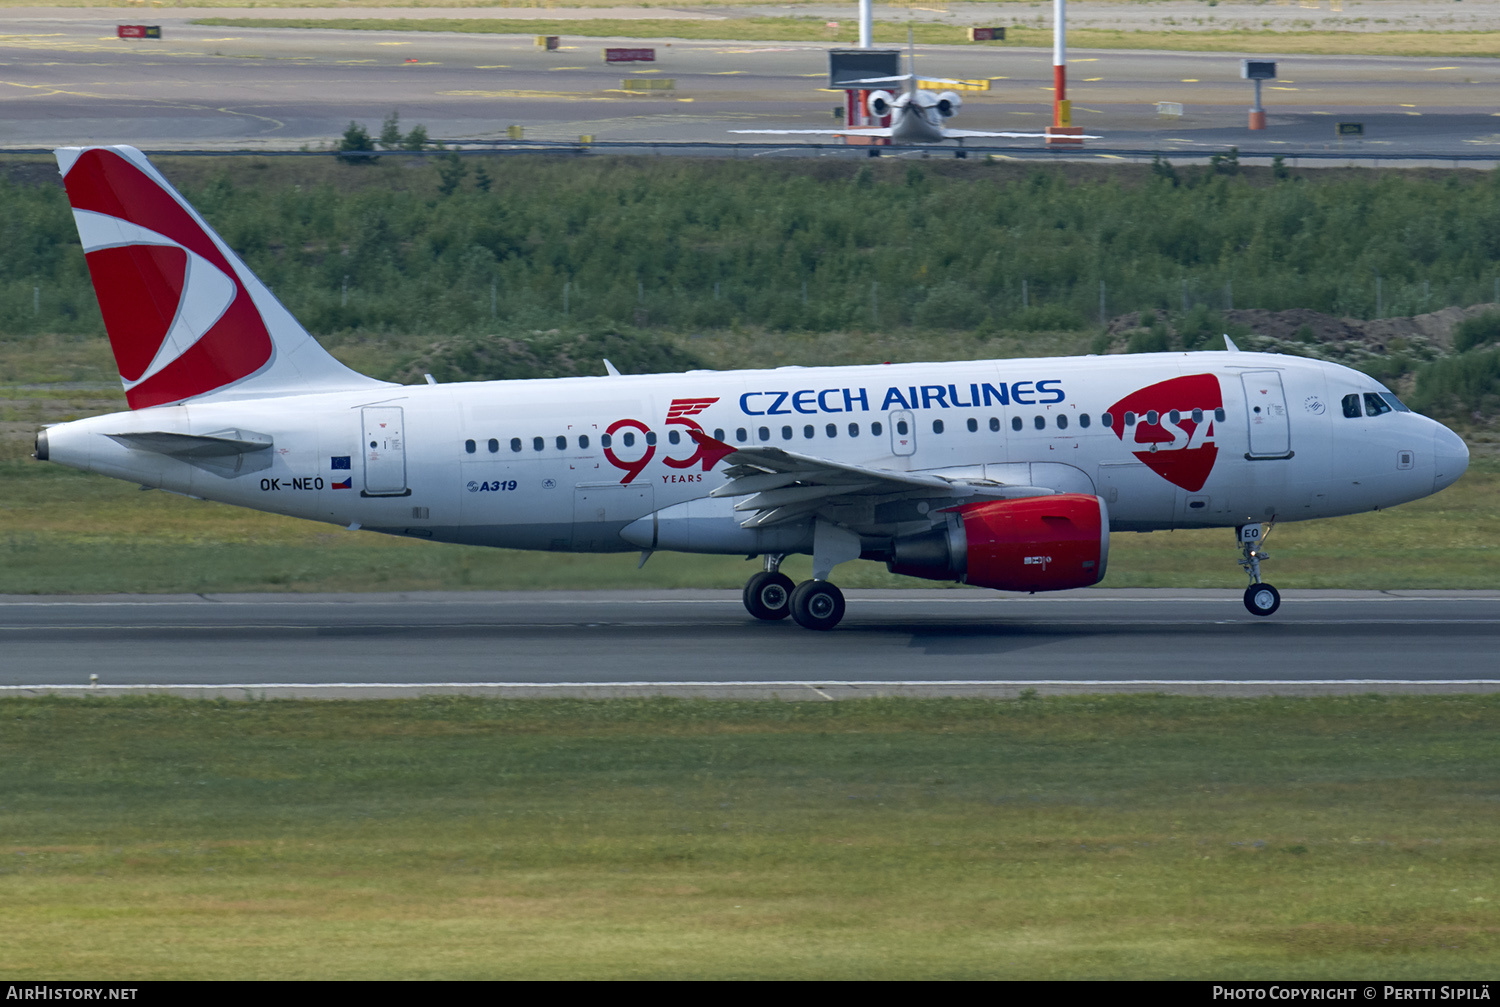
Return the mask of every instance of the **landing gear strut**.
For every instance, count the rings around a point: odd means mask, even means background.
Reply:
[[[1264,531],[1259,523],[1237,527],[1237,538],[1242,554],[1239,564],[1245,571],[1251,583],[1244,593],[1244,605],[1251,614],[1264,617],[1274,614],[1279,608],[1281,601],[1279,593],[1275,587],[1261,581],[1260,561],[1271,558],[1261,547],[1274,525],[1274,518]]]
[[[790,602],[794,586],[790,578],[779,572],[779,565],[784,557],[780,555],[767,555],[764,559],[765,570],[750,577],[744,588],[743,601],[748,612],[757,619],[771,621],[783,619],[792,613]]]

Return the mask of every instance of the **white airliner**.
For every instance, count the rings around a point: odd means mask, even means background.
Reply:
[[[669,550],[764,557],[743,595],[750,615],[827,630],[841,621],[845,599],[829,579],[836,565],[863,557],[910,576],[1023,592],[1086,587],[1105,576],[1110,531],[1235,527],[1250,613],[1269,616],[1281,601],[1260,574],[1262,524],[1377,510],[1430,495],[1454,482],[1468,466],[1466,444],[1443,425],[1408,410],[1380,383],[1343,366],[1287,356],[1232,351],[735,371],[400,386],[358,375],[326,353],[137,149],[122,147],[62,148],[56,152],[131,410],[50,426],[37,436],[36,458],[201,498],[388,534],[509,548],[593,552]],[[811,553],[814,577],[794,587],[778,565],[790,553]]]

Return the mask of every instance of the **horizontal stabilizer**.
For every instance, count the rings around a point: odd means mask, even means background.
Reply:
[[[273,438],[267,435],[233,429],[202,435],[194,435],[171,432],[140,432],[108,435],[114,440],[129,447],[185,459],[200,458],[218,458],[269,450],[274,444]]]

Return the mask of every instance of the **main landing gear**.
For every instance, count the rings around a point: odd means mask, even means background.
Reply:
[[[750,578],[744,588],[743,599],[746,610],[757,619],[768,621],[784,620],[789,614],[801,627],[818,630],[833,629],[845,615],[845,599],[837,587],[825,580],[808,580],[794,587],[791,579],[779,571],[779,565],[784,557],[780,555],[767,555],[764,560],[765,569]]]
[[[1237,538],[1242,554],[1239,564],[1245,571],[1251,583],[1244,593],[1244,605],[1251,614],[1264,617],[1274,614],[1279,608],[1281,601],[1280,594],[1274,586],[1261,581],[1260,562],[1270,558],[1269,554],[1263,551],[1262,544],[1274,525],[1274,518],[1264,531],[1259,523],[1237,527]]]

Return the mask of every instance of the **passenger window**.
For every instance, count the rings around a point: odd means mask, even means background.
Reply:
[[[833,423],[829,423],[826,427],[826,436],[830,438],[835,438],[837,435],[837,425]]]
[[[1372,417],[1393,411],[1392,407],[1377,394],[1368,392],[1363,395],[1366,415]]]
[[[742,443],[747,441],[748,436],[746,428],[738,428],[736,431],[736,437],[737,441]]]
[[[612,436],[607,433],[602,435],[601,434],[600,443],[603,448],[610,448],[612,445]]]
[[[763,442],[768,441],[770,437],[770,432],[768,427],[763,426],[758,429],[759,440]]]
[[[645,435],[646,443],[653,446],[657,443],[657,434],[653,431],[647,431]]]
[[[1106,412],[1101,415],[1101,424],[1106,428],[1111,428],[1113,425],[1114,418],[1112,413]]]
[[[1170,422],[1175,425],[1179,422],[1181,417],[1179,410],[1173,409],[1168,414]]]
[[[998,417],[991,417],[989,421],[989,430],[992,432],[998,432],[1000,429],[1000,422]]]
[[[1395,411],[1402,412],[1411,412],[1411,410],[1402,403],[1397,397],[1390,393],[1380,393],[1382,399],[1392,406]]]
[[[1204,416],[1203,411],[1199,408],[1195,408],[1191,414],[1192,421],[1196,424],[1202,423]]]
[[[635,434],[632,432],[627,432],[623,434],[622,441],[625,447],[629,447],[633,446],[635,441]],[[538,438],[537,450],[540,450],[540,438]]]
[[[713,435],[714,439],[722,442],[725,437],[725,431],[721,428],[715,428]]]
[[[793,436],[793,428],[788,425],[784,425],[781,429],[781,435],[783,440],[791,440]]]
[[[1150,410],[1146,415],[1146,420],[1148,424],[1153,425],[1157,424],[1159,420],[1159,416],[1158,412],[1154,410]]]
[[[470,454],[476,453],[476,442],[471,439],[465,441],[465,451]]]
[[[580,435],[578,439],[578,445],[580,449],[588,449],[590,445],[590,439],[588,435]]]
[[[1064,414],[1058,414],[1056,418],[1056,422],[1058,429],[1067,429],[1068,425],[1068,417]]]
[[[1136,421],[1136,414],[1128,410],[1124,415],[1124,422],[1126,426],[1133,426]]]
[[[674,430],[669,432],[668,437],[670,443],[674,445],[680,443],[681,438],[680,431]]]
[[[978,421],[974,418],[969,418],[966,423],[966,426],[969,432],[977,432],[978,428]]]
[[[1023,421],[1018,415],[1012,418],[1011,424],[1013,430],[1018,432],[1022,430],[1023,426]]]
[[[540,436],[536,436],[533,440],[533,449],[536,451],[542,451],[544,448],[544,438]],[[627,443],[628,441],[629,435],[627,435]]]
[[[1045,430],[1045,417],[1040,415],[1034,416],[1034,427],[1038,430]]]
[[[522,441],[519,437],[513,437],[510,442],[510,447],[513,452],[520,452],[523,446]]]
[[[556,437],[556,446],[558,450],[566,450],[567,446],[567,438],[560,435]]]
[[[1091,424],[1091,420],[1089,414],[1079,414],[1079,425],[1083,428],[1088,428]]]
[[[881,436],[883,431],[883,426],[881,422],[876,421],[871,423],[870,428],[872,436]]]
[[[1226,414],[1224,409],[1221,407],[1215,409],[1214,414],[1216,422],[1223,423],[1226,419]]]
[[[498,440],[494,438],[490,438],[487,443],[488,451],[491,453],[496,453],[499,449],[499,444]]]
[[[944,431],[944,422],[940,419],[934,419],[932,425],[933,434],[942,434]]]
[[[803,433],[805,439],[812,439],[815,435],[815,428],[811,425],[805,425]]]
[[[906,435],[908,432],[908,425],[905,419],[897,422],[897,433],[901,435]]]
[[[850,437],[859,437],[859,424],[855,423],[850,423],[848,426],[848,433]]]
[[[1343,414],[1345,418],[1359,418],[1362,414],[1360,407],[1360,397],[1358,393],[1346,394],[1342,399],[1342,404]]]

